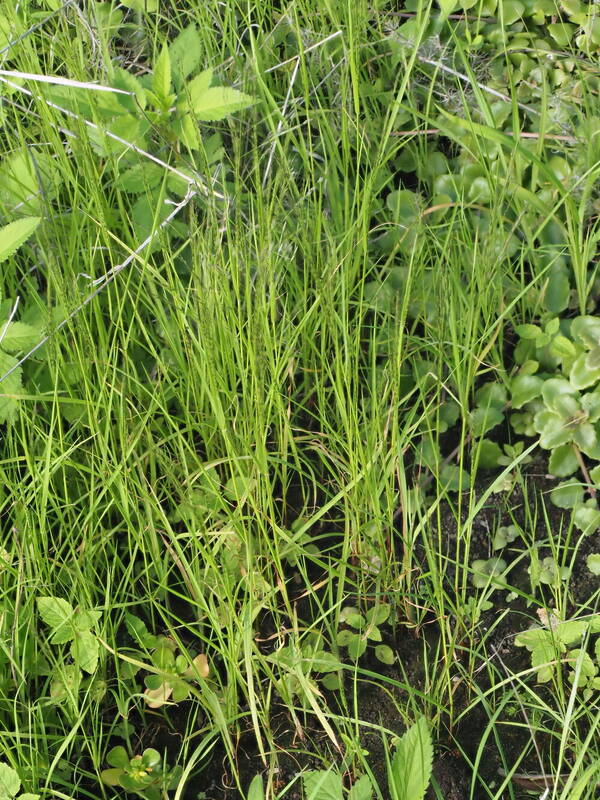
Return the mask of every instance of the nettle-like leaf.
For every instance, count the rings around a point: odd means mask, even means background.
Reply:
[[[10,422],[14,420],[18,407],[18,396],[21,392],[22,388],[22,368],[18,365],[18,360],[12,356],[0,350],[0,423]]]
[[[333,770],[310,771],[303,774],[303,786],[306,800],[343,800],[343,784],[341,775]]]
[[[194,100],[190,102],[190,110],[200,121],[218,121],[237,111],[242,110],[254,104],[256,99],[238,90],[228,87],[210,87],[197,95]]]
[[[43,330],[37,327],[23,322],[15,321],[11,321],[0,325],[0,348],[6,352],[13,353],[28,350],[38,343],[43,335]]]
[[[396,800],[423,800],[431,777],[433,758],[433,747],[429,725],[424,717],[420,717],[415,724],[408,729],[398,742],[389,771],[389,784],[394,787]]]
[[[161,52],[156,60],[152,77],[152,89],[154,93],[159,100],[166,100],[169,96],[171,85],[171,68],[169,48],[164,44]]]
[[[176,90],[179,91],[188,77],[198,70],[200,65],[203,52],[202,40],[195,25],[190,24],[177,36],[169,46],[169,52],[171,64],[172,79]]]
[[[24,217],[0,228],[0,263],[8,259],[33,233],[39,225],[41,221],[41,217]]]
[[[9,800],[17,794],[21,786],[21,782],[17,772],[11,767],[5,763],[0,762],[0,796],[1,800]]]

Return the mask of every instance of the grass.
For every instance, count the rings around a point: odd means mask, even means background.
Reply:
[[[550,798],[592,797],[592,783],[568,794],[596,753],[597,707],[558,677],[552,698],[531,679],[536,671],[489,656],[505,611],[483,634],[467,607],[473,591],[470,565],[479,546],[478,513],[493,496],[482,481],[455,493],[432,481],[429,504],[416,503],[413,468],[420,439],[451,444],[459,468],[470,462],[469,414],[475,387],[510,371],[511,324],[531,318],[531,287],[542,286],[549,268],[536,251],[535,237],[563,206],[580,310],[585,310],[593,284],[589,269],[597,229],[587,212],[597,169],[596,152],[582,152],[581,193],[571,194],[550,174],[540,145],[553,103],[548,90],[536,140],[500,144],[484,71],[456,40],[451,74],[449,50],[420,47],[433,8],[419,4],[413,42],[402,47],[393,74],[384,64],[395,18],[382,3],[210,3],[165,1],[157,14],[134,14],[134,24],[112,40],[73,2],[53,12],[10,4],[2,12],[23,36],[4,55],[3,69],[106,83],[116,62],[142,72],[167,40],[195,21],[202,38],[203,59],[224,81],[257,96],[259,104],[218,124],[225,144],[226,200],[195,196],[176,216],[185,234],[173,239],[167,226],[92,299],[93,284],[138,247],[131,199],[118,188],[119,154],[98,157],[84,124],[15,89],[4,97],[1,160],[23,149],[53,175],[52,190],[23,202],[46,219],[38,237],[5,267],[2,294],[57,320],[79,309],[26,364],[25,389],[15,421],[3,427],[0,455],[0,509],[5,562],[1,573],[0,759],[17,769],[27,790],[56,798],[101,798],[119,795],[99,781],[109,748],[120,742],[133,752],[156,745],[185,770],[176,799],[209,793],[223,762],[233,783],[225,798],[243,797],[250,777],[240,764],[245,750],[257,753],[250,769],[265,770],[268,797],[287,797],[276,769],[289,750],[301,768],[312,758],[355,774],[373,769],[363,744],[398,734],[422,713],[431,721],[442,748],[464,749],[469,797],[519,797],[518,783],[499,777],[494,787],[479,779],[489,747],[497,752],[509,777],[533,748],[543,760],[539,772],[571,775],[570,784],[549,780]],[[340,693],[327,694],[311,674],[272,658],[280,646],[305,644],[316,630],[334,654],[341,608],[389,602],[394,610],[387,638],[401,655],[392,670],[346,660]],[[436,144],[420,130],[443,126],[448,152],[465,147],[493,189],[480,231],[471,222],[478,199],[450,198],[443,217],[432,203],[407,224],[385,212],[385,197],[403,181],[425,180]],[[151,711],[128,671],[128,657],[149,665],[150,653],[133,649],[124,624],[129,612],[187,649],[208,654],[212,680],[195,684],[191,701]],[[99,673],[80,688],[56,699],[70,657],[62,647],[51,645],[35,610],[38,596],[52,596],[103,612],[96,633],[101,646]],[[393,304],[374,309],[367,288],[401,262],[407,277]],[[528,227],[526,188],[536,170],[549,174],[538,230]],[[569,564],[570,533],[556,533],[538,507],[528,535],[546,527],[557,560]],[[484,734],[478,750],[465,752],[459,726],[474,713]],[[390,704],[384,716],[364,715],[362,694],[377,685]],[[454,398],[461,412],[452,434],[440,434],[440,401]],[[160,139],[160,160],[206,171],[202,152],[194,165]],[[406,228],[405,238],[382,256],[373,245],[377,237]],[[516,752],[505,743],[506,707],[515,709]],[[426,364],[424,377],[411,389],[405,378],[415,358]],[[455,124],[458,115],[486,127],[475,137]],[[582,99],[582,118],[597,114],[597,97]],[[557,605],[569,607],[568,584],[557,589]],[[16,210],[4,196],[1,214],[11,220]],[[416,133],[398,137],[398,119]],[[294,735],[282,734],[281,708]],[[519,117],[516,89],[509,110]],[[518,457],[504,471],[518,474]]]

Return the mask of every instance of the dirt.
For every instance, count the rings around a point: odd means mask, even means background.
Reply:
[[[543,585],[532,587],[525,557],[509,572],[507,581],[518,596],[507,600],[508,588],[495,591],[491,597],[493,607],[481,615],[469,647],[476,646],[475,664],[455,665],[452,719],[441,714],[432,783],[427,799],[443,797],[447,800],[489,800],[489,788],[498,787],[503,779],[502,770],[510,769],[525,751],[512,787],[514,799],[533,796],[521,776],[543,772],[544,764],[552,763],[554,737],[533,732],[525,710],[517,700],[506,701],[513,686],[509,679],[500,692],[483,695],[490,688],[492,673],[496,682],[530,667],[528,652],[514,645],[514,636],[538,621],[534,609],[554,606],[553,588]],[[425,690],[423,644],[433,656],[440,634],[439,622],[432,618],[418,631],[403,625],[385,631],[385,641],[398,653],[398,663],[390,667],[381,664],[368,654],[359,662],[363,672],[358,684],[357,713],[361,723],[361,745],[368,753],[368,764],[386,797],[386,764],[383,741],[372,726],[382,726],[399,735],[404,731],[399,709],[406,708],[410,697],[402,687],[402,680],[417,690]],[[490,542],[498,525],[518,524],[531,541],[538,544],[540,559],[551,554],[549,531],[564,543],[569,514],[554,507],[549,501],[538,506],[537,515],[526,507],[522,489],[517,485],[510,492],[492,495],[472,522],[468,562],[497,555]],[[306,769],[322,769],[335,764],[344,770],[338,754],[311,714],[299,714],[300,728],[292,720],[286,707],[275,698],[270,723],[278,753],[277,784],[284,800],[302,800],[299,774]],[[600,549],[597,535],[584,537],[573,529],[569,546],[574,554],[566,612],[570,615],[583,606],[588,614],[596,610],[600,579],[590,573],[585,564],[587,555]],[[218,745],[186,790],[185,800],[243,800],[230,775],[224,750]],[[266,774],[250,727],[241,734],[236,749],[237,769],[244,791],[257,773]],[[533,463],[528,469],[529,498],[537,497],[540,504],[556,481],[543,474],[543,462]],[[460,538],[453,513],[447,509],[441,516],[440,540],[450,560],[456,552]],[[145,730],[140,744],[178,749],[180,744],[171,722],[170,729]],[[523,552],[524,542],[519,540],[506,547],[502,555],[509,564]],[[342,713],[337,694],[324,692],[329,708],[335,713]],[[551,704],[553,700],[550,688],[535,686],[537,694]],[[424,552],[418,548],[413,555],[416,562],[425,563]],[[345,696],[353,697],[354,687],[348,682]],[[455,576],[449,567],[447,577],[450,587]],[[258,633],[259,638],[271,631],[265,620],[265,630]],[[187,711],[181,708],[183,726]],[[301,612],[307,614],[310,606],[303,606]],[[384,684],[386,676],[395,683]],[[472,673],[472,683],[465,678]]]

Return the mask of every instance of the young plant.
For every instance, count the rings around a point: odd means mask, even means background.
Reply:
[[[379,626],[386,622],[389,617],[391,609],[390,605],[385,603],[378,603],[368,610],[365,615],[361,614],[357,608],[349,606],[344,607],[340,613],[340,622],[347,626],[338,632],[336,639],[337,646],[347,648],[349,656],[356,661],[365,653],[369,642],[382,642],[382,636]],[[394,664],[394,653],[389,646],[382,644],[376,644],[374,650],[376,658],[384,664]]]
[[[433,757],[433,746],[429,726],[424,717],[420,717],[397,741],[396,748],[391,760],[387,756],[388,780],[388,796],[393,800],[423,800],[431,777]],[[374,788],[368,775],[362,775],[346,793],[342,775],[333,769],[307,772],[303,775],[303,787],[306,800],[372,800]]]
[[[99,655],[99,647],[98,642],[92,631],[101,617],[101,612],[96,609],[74,609],[71,604],[60,598],[48,596],[37,598],[38,611],[45,624],[51,628],[50,643],[55,645],[71,643],[70,652],[72,663],[64,665],[61,677],[54,679],[51,686],[51,695],[56,700],[62,700],[70,694],[77,695],[82,679],[82,671],[91,675],[96,671]]]
[[[101,779],[104,784],[114,787],[118,786],[147,800],[162,800],[168,790],[175,789],[183,771],[181,767],[169,768],[157,750],[150,748],[146,749],[141,755],[137,755],[130,758],[124,747],[118,745],[107,754],[107,761],[112,767],[101,772]]]

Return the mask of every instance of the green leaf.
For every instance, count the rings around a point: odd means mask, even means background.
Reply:
[[[10,353],[14,353],[31,349],[35,345],[39,342],[43,335],[43,331],[31,325],[21,322],[8,322],[0,326],[0,348]]]
[[[550,455],[549,462],[549,470],[550,474],[559,477],[567,477],[571,475],[578,469],[579,465],[573,446],[569,444],[565,444],[553,449]]]
[[[470,476],[468,472],[459,468],[457,465],[447,464],[441,468],[439,479],[444,488],[449,491],[467,491],[470,487]]]
[[[158,638],[149,632],[145,624],[141,619],[134,615],[126,612],[125,619],[126,626],[130,635],[137,644],[149,649],[155,648],[158,644]]]
[[[21,785],[21,782],[17,772],[6,763],[0,762],[0,800],[9,800],[15,796],[19,790]]]
[[[573,508],[583,502],[584,492],[581,484],[574,481],[568,481],[560,484],[551,490],[550,496],[553,503],[558,507],[566,509]]]
[[[485,408],[490,407],[494,407],[502,410],[507,401],[507,392],[504,386],[497,382],[487,382],[478,389],[475,394],[475,401],[476,405]]]
[[[109,769],[102,770],[100,774],[101,780],[104,784],[110,786],[115,787],[120,785],[120,779],[123,774],[123,769],[119,768],[113,768]]]
[[[341,776],[338,773],[331,770],[325,771],[311,771],[304,773],[303,780],[303,784],[306,800],[343,800],[343,785]]]
[[[568,273],[565,268],[554,268],[549,275],[544,298],[546,307],[551,313],[559,313],[568,307],[570,296],[570,285]]]
[[[74,615],[73,622],[75,629],[81,632],[88,631],[97,624],[101,616],[101,612],[95,609],[89,609],[91,610],[76,611]]]
[[[600,367],[590,368],[587,359],[587,354],[583,353],[574,361],[569,374],[569,379],[572,386],[576,389],[583,389],[596,384],[600,379]]]
[[[423,800],[431,777],[433,757],[433,747],[429,727],[425,717],[420,717],[417,721],[400,739],[391,762],[389,780],[390,785],[393,786],[398,800]]]
[[[506,25],[511,25],[523,17],[525,10],[525,5],[518,0],[502,0],[501,5],[502,13],[500,17],[501,24]]]
[[[531,656],[532,667],[537,669],[537,679],[539,683],[542,683],[550,681],[555,670],[557,657],[557,648],[551,637],[540,642],[533,648]]]
[[[484,435],[498,425],[504,420],[504,415],[503,411],[495,407],[476,407],[470,414],[470,425],[473,436],[478,438]]]
[[[535,375],[519,374],[512,380],[510,385],[511,393],[511,404],[514,409],[520,409],[527,403],[539,396],[541,393],[544,381]]]
[[[22,369],[19,365],[9,376],[1,379],[8,372],[16,366],[18,362],[16,358],[0,350],[0,424],[6,422],[10,422],[14,420],[18,407],[18,396],[22,389]]]
[[[503,457],[502,451],[498,444],[488,439],[482,439],[479,444],[475,449],[478,454],[478,467],[485,469],[490,469],[496,467],[501,463],[500,461]]]
[[[74,613],[73,607],[65,600],[51,596],[37,597],[37,603],[38,611],[43,621],[50,627],[55,629],[67,623],[71,623]]]
[[[367,624],[380,625],[388,620],[391,610],[391,606],[387,603],[378,603],[366,612],[366,620]]]
[[[580,341],[588,348],[592,348],[600,345],[600,317],[588,316],[579,316],[572,321],[570,331],[572,336]]]
[[[171,68],[169,50],[166,44],[164,44],[155,64],[152,79],[152,89],[155,94],[160,100],[164,100],[169,96],[171,87]]]
[[[155,189],[160,185],[163,179],[164,173],[163,169],[157,165],[152,163],[141,163],[133,166],[126,170],[120,172],[114,184],[116,188],[129,193],[138,194]]]
[[[195,25],[192,23],[183,30],[173,41],[169,46],[169,53],[170,57],[173,82],[178,92],[188,77],[199,68],[203,50],[201,38]]]
[[[578,26],[571,23],[561,22],[557,23],[553,23],[546,26],[547,31],[552,37],[558,46],[562,48],[568,46],[573,38],[578,28]]]
[[[596,532],[600,527],[600,510],[598,510],[596,503],[592,500],[589,505],[582,505],[575,509],[573,515],[573,524],[585,535]]]
[[[545,449],[552,449],[565,444],[572,440],[572,430],[566,426],[562,418],[554,412],[548,410],[544,410],[535,414],[533,420],[534,429],[540,434],[540,446]]]
[[[337,671],[343,667],[343,665],[332,653],[322,650],[320,650],[315,652],[313,656],[307,659],[311,669],[319,673],[325,673]]]
[[[586,563],[588,570],[594,575],[600,575],[600,553],[592,553],[587,556]]]
[[[123,746],[116,746],[109,751],[106,759],[108,764],[115,768],[125,769],[129,767],[130,760],[126,750]]]
[[[158,0],[120,0],[121,4],[126,7],[138,11],[144,11],[148,13],[152,13],[158,11]]]
[[[387,645],[377,645],[374,650],[376,658],[382,663],[389,665],[393,665],[395,662],[395,657],[392,649]]]
[[[218,121],[237,111],[244,109],[257,101],[248,95],[235,89],[227,87],[210,87],[197,96],[191,106],[192,111],[197,118],[203,121]]]
[[[359,777],[355,782],[348,793],[347,800],[372,800],[373,792],[373,787],[369,776],[365,774]]]
[[[71,646],[71,654],[76,664],[84,671],[91,674],[95,671],[98,663],[99,647],[97,639],[88,631],[84,631],[76,634]]]
[[[523,324],[515,326],[515,330],[517,335],[523,339],[531,340],[535,340],[542,334],[542,330],[539,326],[531,324]]]
[[[363,655],[366,649],[367,645],[367,641],[357,634],[355,634],[352,639],[347,646],[348,654],[352,659],[357,660]]]
[[[459,0],[438,0],[438,4],[440,8],[441,12],[441,20],[446,20],[451,13],[459,6]]]
[[[24,217],[0,228],[0,263],[9,258],[33,233],[39,225],[41,221],[41,217]]]
[[[265,797],[263,780],[261,775],[257,773],[253,778],[248,788],[246,800],[264,800]]]

